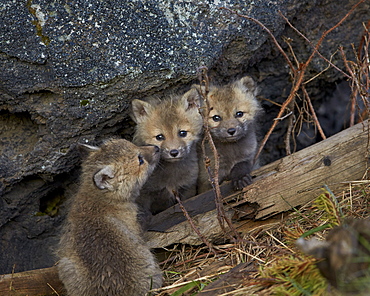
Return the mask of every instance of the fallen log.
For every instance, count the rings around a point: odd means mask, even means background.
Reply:
[[[232,193],[229,183],[221,187],[227,216],[232,219],[237,229],[251,230],[259,225],[268,218],[302,205],[316,198],[325,184],[332,190],[342,182],[362,179],[367,169],[368,157],[369,128],[367,124],[360,123],[329,138],[265,166],[253,172],[254,177],[254,183],[246,187],[240,192]],[[161,248],[177,243],[198,245],[202,242],[186,220],[179,206],[175,205],[154,217],[146,236],[152,248]],[[204,237],[210,240],[214,240],[224,236],[218,221],[214,198],[214,193],[210,191],[187,200],[183,202],[184,206]]]
[[[227,216],[232,220],[239,231],[248,231],[254,229],[262,224],[278,221],[281,214],[306,203],[317,197],[323,185],[328,185],[332,190],[343,181],[355,181],[363,178],[368,166],[369,134],[368,125],[358,124],[325,140],[265,166],[253,172],[255,182],[239,192],[233,192],[229,183],[221,186]],[[5,275],[0,275],[0,296],[36,296],[61,295],[63,286],[58,277],[56,267]],[[161,248],[177,243],[193,244],[197,245],[202,243],[184,216],[179,206],[175,205],[154,217],[151,225],[146,234],[151,248]],[[214,200],[214,193],[210,191],[185,201],[184,205],[188,212],[203,235],[210,240],[214,240],[224,236],[217,219]]]

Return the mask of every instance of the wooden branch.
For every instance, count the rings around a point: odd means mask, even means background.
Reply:
[[[316,144],[265,166],[253,172],[255,178],[253,183],[240,192],[232,193],[230,184],[221,185],[227,217],[233,220],[237,229],[252,229],[261,224],[263,220],[273,216],[290,210],[294,207],[298,207],[316,198],[325,184],[332,189],[346,181],[352,181],[361,179],[366,171],[368,162],[367,158],[368,146],[368,128],[367,124],[360,123]],[[146,235],[151,247],[156,248],[165,247],[175,243],[200,244],[201,242],[187,221],[177,204],[154,217],[150,228]],[[182,203],[204,236],[211,240],[223,237],[217,218],[214,201],[214,193],[210,191],[187,200]]]

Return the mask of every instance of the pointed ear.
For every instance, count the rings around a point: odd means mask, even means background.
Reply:
[[[132,101],[132,109],[133,113],[132,118],[136,123],[140,123],[141,122],[147,117],[150,112],[151,108],[151,104],[147,102],[140,100],[136,99]]]
[[[181,100],[186,111],[193,108],[197,108],[198,109],[201,105],[201,96],[197,87],[196,86],[192,86],[192,88],[182,96]]]
[[[305,239],[301,237],[296,242],[297,247],[304,253],[312,256],[318,259],[325,258],[325,255],[327,250],[330,244],[326,241],[320,241],[315,238],[313,238],[309,240],[305,240]]]
[[[81,158],[85,159],[91,152],[95,151],[99,151],[101,149],[98,147],[85,144],[78,143],[77,146],[79,153],[81,157]]]
[[[247,76],[246,76],[235,82],[235,86],[241,89],[242,91],[247,92],[251,92],[255,95],[257,95],[257,90],[258,92],[257,86],[255,82],[251,77]]]
[[[106,166],[95,173],[94,178],[93,176],[94,183],[98,188],[102,190],[105,189],[112,190],[113,188],[113,186],[109,183],[109,179],[112,179],[114,176],[114,170],[112,166]]]

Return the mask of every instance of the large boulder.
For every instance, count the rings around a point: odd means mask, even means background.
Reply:
[[[196,69],[203,64],[210,69],[209,74],[214,82],[224,82],[249,73],[260,83],[261,96],[281,103],[290,90],[289,69],[266,32],[256,24],[219,8],[225,6],[256,18],[269,28],[283,45],[282,36],[290,37],[298,59],[303,63],[312,51],[311,46],[289,28],[278,11],[288,17],[296,27],[315,43],[323,32],[339,21],[357,1],[284,0],[280,1],[261,0],[253,1],[230,0],[212,1],[99,1],[15,0],[1,2],[0,7],[0,114],[0,254],[0,273],[19,271],[50,266],[54,263],[53,249],[57,241],[59,229],[66,212],[65,200],[75,192],[78,181],[79,157],[75,148],[76,142],[93,143],[114,136],[131,137],[133,125],[129,118],[129,107],[132,99],[184,90],[196,80]],[[329,35],[320,48],[321,53],[327,57],[334,53],[338,45],[344,45],[349,52],[351,43],[359,44],[363,28],[361,23],[369,18],[369,2],[361,4],[343,25]],[[325,71],[309,88],[318,103],[332,91],[334,83],[343,78],[338,71]],[[266,162],[281,156],[281,132],[276,132],[276,143],[268,144]],[[261,130],[266,131],[278,108],[266,102],[266,119]],[[319,73],[328,65],[317,56],[310,66],[310,73]],[[332,62],[340,62],[341,56],[335,55]]]

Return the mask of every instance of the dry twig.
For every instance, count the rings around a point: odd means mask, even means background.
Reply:
[[[352,44],[355,60],[356,61],[349,61],[346,56],[342,47],[339,48],[340,52],[346,68],[350,75],[351,87],[352,92],[351,93],[350,120],[350,126],[355,125],[356,106],[359,110],[362,109],[357,106],[357,98],[360,97],[364,105],[364,111],[359,113],[359,120],[362,121],[369,116],[369,100],[370,78],[369,76],[370,72],[369,44],[370,36],[369,28],[370,24],[370,20],[365,28],[365,31],[363,35],[361,40],[360,45],[357,51]]]
[[[218,254],[210,242],[204,237],[200,231],[196,226],[194,223],[193,219],[192,219],[183,205],[180,198],[179,197],[177,192],[173,192],[174,195],[181,209],[188,221],[192,228],[203,242],[215,256],[216,255]]]
[[[205,164],[215,195],[215,200],[217,212],[218,213],[217,218],[222,229],[224,233],[228,235],[230,239],[235,240],[239,240],[241,239],[238,233],[230,220],[226,215],[225,210],[223,205],[223,201],[219,183],[219,176],[218,172],[219,168],[219,156],[211,134],[210,129],[208,125],[208,115],[210,111],[209,101],[208,103],[207,97],[209,90],[209,79],[207,73],[208,70],[206,66],[198,68],[198,76],[200,83],[200,90],[202,98],[205,104],[205,112],[200,112],[203,117],[204,127],[204,138],[202,142],[202,148],[205,160]],[[214,165],[213,169],[210,166],[210,161],[208,157],[205,153],[205,148],[206,142],[210,147],[213,153]],[[231,236],[224,226],[225,221],[231,231],[233,235]]]
[[[292,63],[273,35],[271,31],[259,21],[252,17],[245,15],[239,13],[228,8],[222,7],[220,8],[230,12],[242,18],[244,18],[254,22],[263,28],[270,36],[272,40],[285,59],[290,69],[293,80],[293,85],[290,93],[288,97],[282,106],[276,118],[280,118],[284,115],[285,110],[294,100],[297,94],[298,90],[302,88],[302,84],[304,79],[306,70],[316,53],[317,54],[335,68],[339,70],[337,67],[336,67],[328,60],[321,55],[318,50],[323,41],[328,34],[340,26],[353,12],[360,4],[367,0],[361,0],[353,6],[347,14],[334,26],[323,33],[318,41],[314,47],[313,45],[313,51],[306,61],[307,62],[302,63],[298,63],[299,65],[295,68]],[[268,139],[275,128],[279,121],[274,120],[269,130],[262,141],[260,146],[256,154],[255,160],[259,156]],[[308,101],[310,108],[314,121],[320,132],[321,137],[326,138],[321,128],[316,116],[313,108],[311,108],[312,104]],[[302,36],[312,45],[313,44],[288,22],[289,25],[293,27],[298,33],[298,34]],[[349,75],[340,70],[346,77],[350,76]],[[287,21],[285,17],[283,18]],[[306,95],[305,97],[309,99]]]

